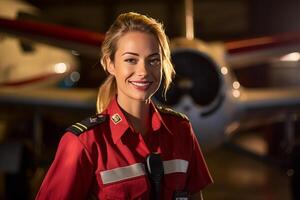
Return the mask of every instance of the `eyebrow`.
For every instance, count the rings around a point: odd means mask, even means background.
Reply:
[[[135,55],[135,56],[139,56],[139,54],[131,52],[126,52],[121,55],[122,56],[126,54]]]
[[[139,55],[138,53],[130,52],[126,52],[121,55],[122,56],[128,54],[136,56],[140,56]],[[151,54],[148,56],[146,57],[153,57],[151,56],[161,55],[158,53],[155,53]]]

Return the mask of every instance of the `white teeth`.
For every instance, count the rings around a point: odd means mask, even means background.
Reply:
[[[134,85],[139,86],[141,87],[146,86],[150,84],[149,82],[145,83],[135,82],[130,82]]]

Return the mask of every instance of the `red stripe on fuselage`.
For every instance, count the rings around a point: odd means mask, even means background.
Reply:
[[[25,79],[16,81],[12,81],[0,83],[0,87],[7,86],[23,86],[35,83],[35,84],[39,84],[38,83],[54,77],[56,76],[60,76],[62,74],[47,74],[45,75],[44,75],[33,77],[29,79]]]
[[[300,33],[285,33],[283,34],[265,37],[261,37],[257,38],[240,40],[234,41],[225,42],[224,44],[226,49],[229,54],[243,53],[247,53],[247,52],[272,48],[284,47],[290,45],[295,45],[299,44],[300,46]]]

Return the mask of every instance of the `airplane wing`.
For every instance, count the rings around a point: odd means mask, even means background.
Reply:
[[[70,89],[48,88],[49,87],[45,88],[0,88],[0,104],[5,105],[21,105],[35,107],[54,107],[68,109],[76,109],[90,111],[96,112],[96,108],[97,90],[95,89],[82,89],[78,88]]]
[[[237,102],[239,122],[241,125],[240,129],[246,130],[255,127],[270,124],[276,122],[282,122],[287,120],[291,116],[296,116],[300,114],[300,86],[298,87],[276,88],[250,89],[242,89],[240,98]]]
[[[250,112],[258,110],[284,109],[287,111],[293,112],[296,108],[300,108],[300,87],[294,87],[290,88],[275,88],[253,89],[247,89],[243,91],[240,100],[241,104],[243,104],[243,108],[246,112]]]

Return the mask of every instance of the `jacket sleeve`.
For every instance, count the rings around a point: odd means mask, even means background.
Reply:
[[[197,139],[192,128],[191,124],[189,124],[190,126],[191,140],[192,138],[191,144],[192,142],[192,151],[188,169],[187,174],[187,182],[186,187],[187,191],[192,192],[190,193],[195,193],[200,191],[209,184],[213,182],[209,171],[202,153]]]
[[[57,200],[80,199],[87,199],[88,190],[93,176],[93,165],[89,154],[84,146],[77,136],[69,132],[65,133],[60,142],[56,153],[55,158],[48,171],[37,195],[35,200],[44,200],[53,199]]]

